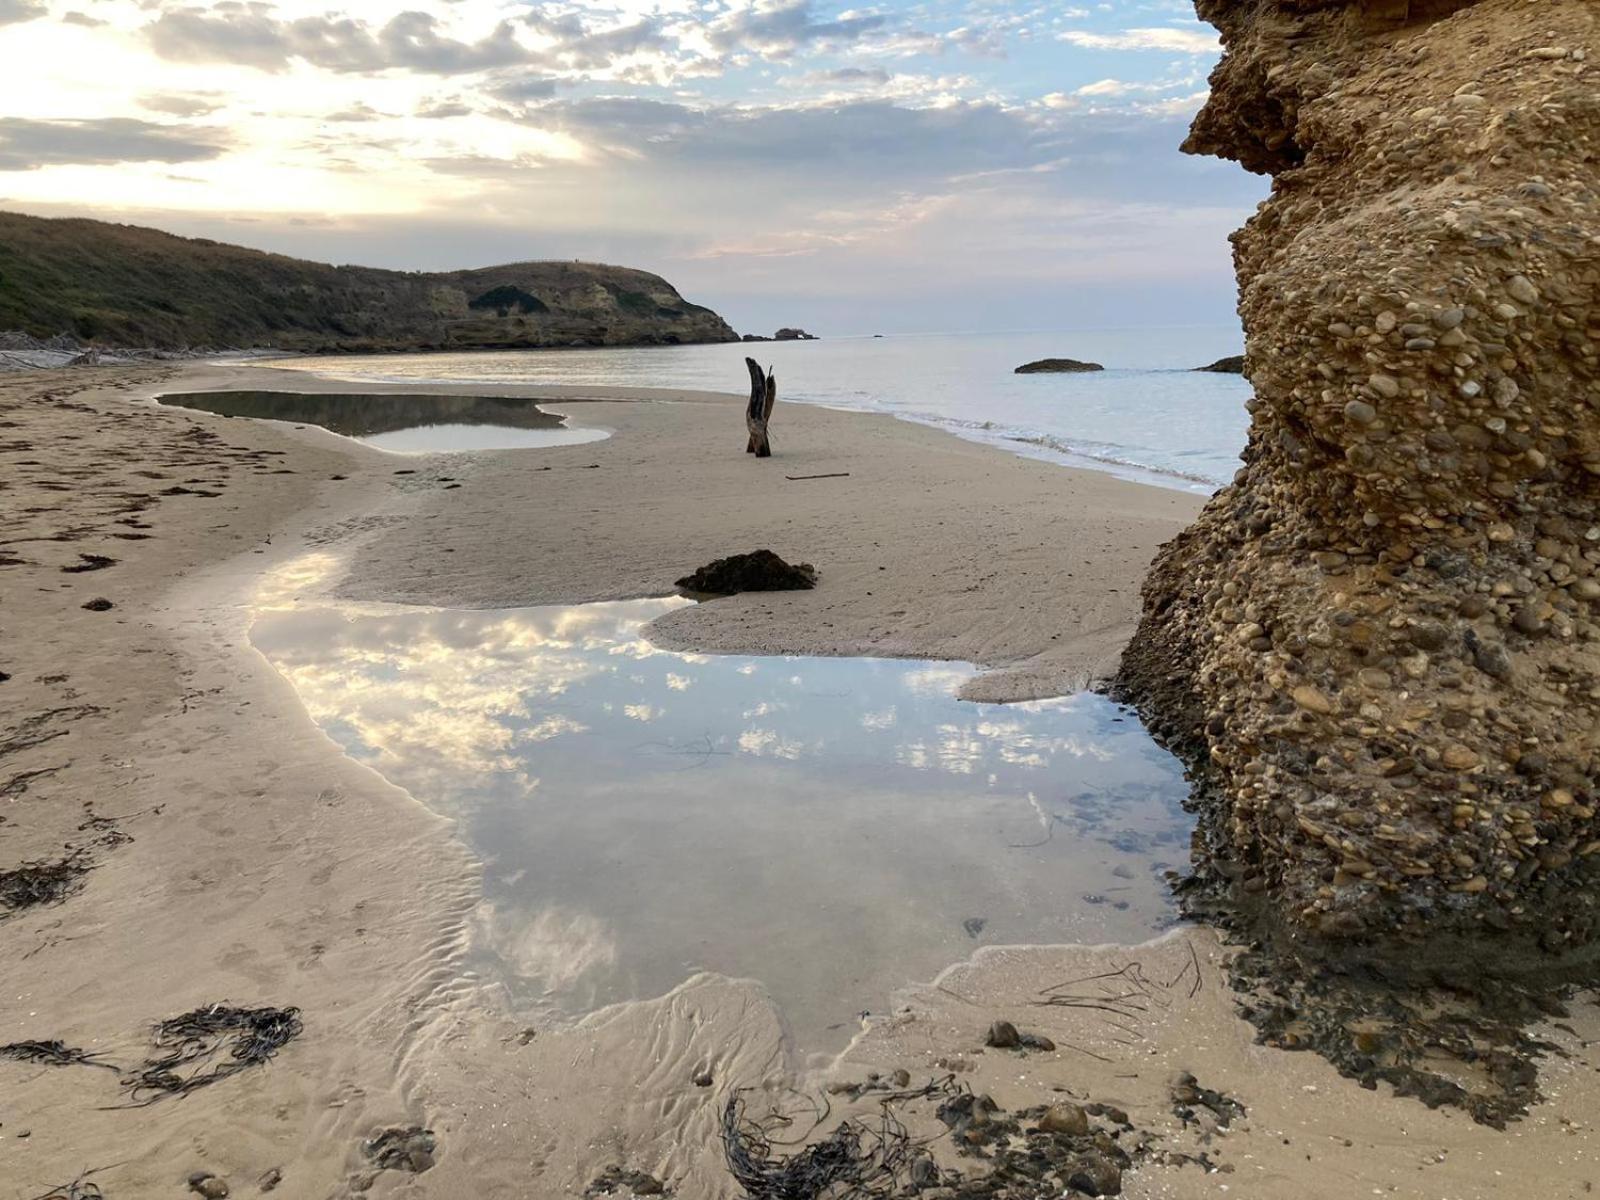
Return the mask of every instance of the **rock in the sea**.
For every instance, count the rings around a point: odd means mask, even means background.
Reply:
[[[719,559],[676,581],[676,586],[688,592],[715,595],[729,595],[750,591],[805,590],[815,587],[818,573],[811,564],[805,563],[791,565],[769,549]]]
[[[1065,358],[1048,358],[1031,362],[1018,367],[1014,370],[1014,374],[1095,372],[1105,370],[1101,364]]]
[[[1197,372],[1237,374],[1244,374],[1245,360],[1244,355],[1224,357],[1208,365],[1192,369]]]
[[[1512,971],[1600,941],[1600,859],[1582,853],[1600,840],[1600,622],[1600,421],[1600,111],[1591,70],[1555,49],[1595,43],[1594,0],[1197,0],[1199,15],[1220,28],[1226,50],[1185,146],[1285,180],[1233,241],[1255,395],[1244,466],[1187,531],[1161,551],[1144,588],[1144,618],[1122,661],[1118,688],[1195,770],[1213,886],[1244,881],[1275,945],[1371,956],[1417,969]]]
[[[800,328],[785,327],[777,330],[773,339],[777,341],[810,340],[818,340],[816,336]]]

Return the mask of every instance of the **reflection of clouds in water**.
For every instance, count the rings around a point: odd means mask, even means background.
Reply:
[[[664,677],[667,688],[677,691],[686,691],[691,687],[694,681],[689,677],[669,672]]]
[[[658,719],[666,713],[662,707],[646,704],[623,705],[623,714],[630,719],[641,722],[650,722]]]
[[[479,904],[474,914],[474,938],[489,948],[516,975],[539,982],[547,994],[567,989],[593,969],[614,966],[618,957],[617,940],[608,923],[591,914],[554,907],[528,912],[486,900]]]
[[[1032,731],[1026,723],[985,718],[968,724],[946,723],[937,727],[937,739],[915,739],[902,743],[895,748],[895,761],[919,769],[934,768],[958,775],[974,774],[987,763],[997,762],[1008,766],[1036,770],[1049,768],[1059,755],[1108,763],[1116,761],[1117,753],[1111,745],[1095,738],[1076,735],[1043,735]],[[865,714],[860,723],[868,730],[881,730],[889,726],[868,722],[875,714]],[[991,771],[987,779],[992,786],[997,779]]]
[[[752,728],[741,733],[738,742],[741,751],[752,755],[778,758],[792,761],[799,759],[804,752],[804,746],[801,742],[785,738],[773,730]]]
[[[963,684],[973,677],[975,669],[961,665],[940,663],[907,672],[901,678],[901,686],[913,695],[946,697],[955,695]]]
[[[898,713],[894,705],[881,710],[863,713],[860,719],[860,724],[863,729],[876,732],[893,728],[897,722]]]
[[[1069,696],[1049,698],[1039,700],[1014,702],[1005,704],[1003,708],[1032,714],[1073,712],[1081,707],[1085,696],[1096,699],[1092,693],[1081,693]]]
[[[678,601],[503,612],[467,612],[381,609],[264,611],[251,631],[254,642],[292,682],[311,716],[324,727],[339,725],[355,753],[387,772],[401,761],[434,794],[457,792],[459,781],[444,776],[508,774],[529,785],[517,747],[587,730],[581,722],[564,715],[543,715],[535,722],[528,702],[565,695],[579,683],[615,672],[596,650],[618,644],[631,658],[643,657],[637,631],[645,621],[681,605]],[[308,556],[273,576],[263,594],[283,599],[329,572],[331,556]],[[629,717],[651,720],[661,712],[646,705],[630,708]]]
[[[748,720],[767,716],[783,710],[788,707],[787,703],[764,700],[754,706],[743,711],[741,715],[743,719]]]

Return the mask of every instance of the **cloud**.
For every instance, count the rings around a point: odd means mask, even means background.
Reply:
[[[676,44],[665,35],[659,18],[647,17],[623,26],[604,28],[586,23],[573,12],[553,18],[543,12],[534,12],[524,18],[524,23],[547,42],[540,50],[543,56],[570,69],[590,70],[608,67],[618,60],[646,52],[667,52]]]
[[[508,103],[519,104],[534,100],[546,99],[554,96],[560,81],[547,76],[537,75],[519,75],[499,78],[488,85],[487,90],[490,95]]]
[[[846,67],[827,71],[815,72],[805,77],[805,82],[822,82],[842,84],[887,84],[891,78],[889,71],[879,68]]]
[[[138,101],[139,106],[149,111],[181,117],[193,117],[209,115],[223,106],[216,93],[151,93],[140,97]]]
[[[68,11],[62,15],[61,20],[64,24],[73,25],[88,28],[94,28],[104,26],[107,22],[80,11]]]
[[[1077,88],[1074,94],[1080,96],[1103,97],[1121,97],[1137,91],[1149,90],[1150,85],[1134,84],[1119,80],[1107,78]]]
[[[831,20],[819,19],[812,0],[754,0],[745,7],[733,10],[710,22],[705,31],[707,42],[721,53],[752,53],[783,58],[806,46],[821,43],[837,46],[855,42],[884,28],[887,20],[883,15],[845,15]]]
[[[1217,53],[1220,48],[1219,37],[1214,31],[1165,27],[1127,29],[1117,33],[1103,34],[1081,31],[1067,31],[1058,35],[1060,40],[1079,47],[1104,50],[1152,50],[1199,55]]]
[[[218,132],[181,126],[162,125],[129,118],[110,118],[95,120],[43,120],[8,118],[0,122],[0,171],[25,171],[47,166],[71,164],[101,165],[134,162],[190,162],[214,159],[226,148]]]
[[[209,8],[189,7],[166,11],[144,31],[156,54],[171,61],[234,63],[267,71],[282,71],[295,58],[333,72],[370,72],[397,69],[433,74],[475,73],[528,60],[530,52],[518,42],[510,22],[502,22],[478,42],[463,42],[441,34],[436,16],[417,11],[400,12],[379,28],[351,17],[314,16],[285,21],[268,4],[225,0]]]
[[[38,0],[0,0],[0,26],[31,21],[45,17],[49,11],[46,5]]]
[[[732,106],[694,107],[680,102],[632,97],[596,97],[550,103],[527,110],[523,119],[630,157],[695,165],[734,163],[773,169],[795,167],[834,173],[859,170],[942,171],[951,163],[1004,164],[1031,157],[1031,147],[1043,135],[1021,113],[990,102],[958,102],[914,108],[878,98],[815,106]]]
[[[428,119],[448,119],[470,115],[475,111],[470,105],[458,100],[437,102],[419,107],[414,114],[419,118]]]

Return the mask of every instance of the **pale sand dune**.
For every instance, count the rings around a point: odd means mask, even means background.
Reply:
[[[1246,1103],[1250,1117],[1204,1150],[1233,1173],[1146,1166],[1125,1178],[1132,1196],[1457,1197],[1584,1194],[1593,1175],[1594,1051],[1553,1030],[1575,1056],[1546,1066],[1547,1104],[1505,1135],[1342,1080],[1319,1059],[1256,1048],[1219,975],[1220,950],[1200,932],[1135,949],[992,950],[907,994],[836,1063],[805,1062],[759,984],[699,975],[668,995],[523,1037],[524,1025],[464,968],[478,870],[443,820],[336,751],[245,637],[267,573],[300,567],[300,594],[489,607],[652,594],[707,558],[763,545],[819,565],[818,591],[740,598],[677,613],[653,632],[665,642],[714,650],[908,654],[969,658],[993,669],[976,690],[990,697],[1045,695],[1106,666],[1133,623],[1139,577],[1153,549],[1196,511],[1194,499],[1019,459],[888,419],[783,405],[774,424],[775,459],[746,458],[736,399],[678,395],[672,403],[568,402],[553,407],[616,432],[607,442],[532,453],[399,461],[322,433],[136,406],[161,383],[306,388],[303,375],[191,366],[20,375],[0,380],[0,549],[23,559],[0,576],[0,739],[32,742],[0,753],[0,869],[105,837],[84,825],[86,802],[135,840],[92,849],[97,866],[66,903],[0,919],[0,1040],[59,1038],[124,1063],[141,1057],[149,1022],[210,1001],[300,1006],[307,1031],[272,1063],[179,1100],[123,1111],[111,1072],[0,1062],[0,1200],[26,1200],[93,1167],[108,1198],[182,1196],[190,1171],[214,1171],[247,1197],[264,1171],[282,1169],[277,1196],[337,1197],[365,1179],[359,1140],[386,1124],[427,1124],[441,1139],[437,1165],[421,1176],[380,1173],[369,1195],[532,1198],[574,1195],[609,1162],[655,1173],[684,1197],[733,1197],[715,1130],[729,1088],[754,1087],[773,1102],[826,1082],[906,1068],[919,1083],[959,1058],[962,1078],[1013,1110],[1069,1094],[1119,1104],[1170,1148],[1196,1150],[1164,1100],[1171,1073],[1183,1069]],[[1203,987],[1153,986],[1146,1014],[1117,1031],[1098,1012],[1033,1006],[1039,988],[1136,960],[1158,985],[1198,960]],[[979,1047],[997,1015],[1053,1037],[1061,1049],[1024,1058]],[[105,570],[63,575],[82,553],[121,560]],[[1600,1029],[1587,1008],[1573,1024],[1592,1043]],[[834,471],[850,478],[788,483],[782,476]],[[917,1132],[935,1132],[923,1110],[908,1114]],[[158,495],[173,485],[220,495]]]

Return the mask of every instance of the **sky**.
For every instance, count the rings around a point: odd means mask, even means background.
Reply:
[[[652,269],[747,332],[797,324],[824,334],[1231,324],[1235,292],[1226,237],[1265,195],[1265,184],[1233,165],[1177,152],[1220,50],[1213,30],[1195,21],[1189,0],[1041,3],[1036,0],[887,0],[848,7],[823,0],[367,0],[336,7],[319,0],[0,0],[0,209],[125,221],[332,262],[432,271],[536,258],[580,258]]]

